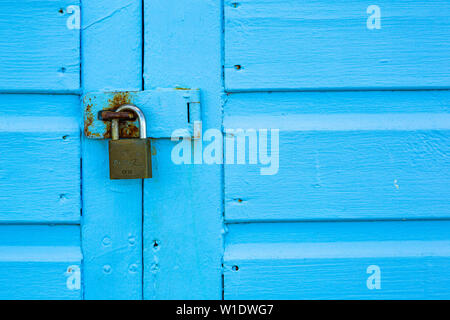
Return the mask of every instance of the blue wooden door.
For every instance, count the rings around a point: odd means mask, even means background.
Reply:
[[[356,0],[332,1],[263,0],[221,1],[189,0],[74,0],[5,1],[0,4],[0,139],[0,299],[268,299],[449,298],[450,272],[449,138],[450,7],[447,1],[379,1],[374,4]],[[152,138],[153,179],[109,181],[107,139],[91,139],[83,118],[81,97],[88,92],[123,92],[109,102],[116,106],[127,101],[126,91],[149,91],[161,88],[200,88],[201,134],[199,139]],[[188,158],[175,160],[181,147],[191,152]]]
[[[144,27],[144,7],[141,1],[129,0],[99,1],[48,0],[44,1],[2,1],[0,13],[0,90],[2,113],[0,124],[0,134],[3,141],[0,145],[0,299],[126,299],[191,297],[204,298],[220,298],[222,294],[221,275],[222,244],[221,167],[194,167],[174,166],[168,157],[174,144],[168,139],[154,140],[154,180],[144,182],[140,180],[110,181],[108,169],[108,143],[106,139],[90,139],[89,128],[83,117],[84,95],[90,92],[120,91],[111,102],[116,107],[128,100],[124,92],[150,90],[160,86],[172,88],[183,86],[205,88],[204,103],[211,111],[205,117],[207,125],[220,127],[221,119],[221,91],[220,52],[217,44],[210,48],[213,65],[204,67],[195,74],[188,68],[167,70],[165,74],[173,80],[157,78],[157,71],[150,67],[164,67],[147,60],[159,45],[148,42],[149,27]],[[220,19],[215,15],[209,22],[220,30]],[[197,289],[186,290],[186,281]],[[213,6],[214,12],[219,14],[221,6]],[[204,59],[202,53],[198,58],[198,64]],[[144,212],[147,220],[143,230]],[[203,200],[208,192],[208,201]]]
[[[307,299],[448,298],[450,276],[449,181],[449,77],[449,4],[445,1],[381,1],[374,5],[359,1],[330,2],[249,0],[216,2],[146,0],[144,4],[144,89],[178,86],[202,88],[203,145],[193,141],[193,151],[203,155],[176,166],[170,153],[176,145],[169,141],[156,141],[155,178],[144,182],[144,298],[218,298],[222,289],[224,299]],[[208,130],[220,127],[224,139],[222,161],[205,164],[205,152],[214,142],[206,138]],[[244,159],[235,159],[234,137],[244,134]],[[261,144],[271,151],[271,162],[263,161]],[[251,139],[258,140],[258,149],[250,149]],[[255,150],[256,156],[251,163],[251,153]],[[261,140],[268,131],[272,136]]]
[[[84,299],[142,299],[142,180],[127,180],[113,181],[109,180],[108,157],[108,143],[107,139],[95,140],[87,138],[86,124],[80,119],[82,126],[82,198],[83,216],[82,223],[83,277]],[[84,0],[81,9],[82,33],[81,54],[82,93],[112,91],[142,91],[142,8],[141,1],[127,0],[98,1],[94,0]],[[116,109],[124,99],[119,93],[119,98],[113,102]]]
[[[78,0],[7,1],[0,3],[0,102],[2,113],[0,120],[1,151],[0,164],[0,299],[140,299],[142,295],[142,181],[120,181],[113,183],[108,178],[107,154],[107,141],[91,141],[84,137],[81,96],[85,91],[124,90],[142,90],[142,5],[135,1],[85,1],[81,4]]]

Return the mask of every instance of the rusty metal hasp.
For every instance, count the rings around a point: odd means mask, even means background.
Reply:
[[[187,89],[176,88],[172,89],[160,89],[141,91],[99,92],[88,93],[83,96],[84,124],[84,133],[86,137],[94,139],[107,139],[111,138],[111,117],[120,116],[122,119],[128,115],[123,113],[115,115],[107,111],[114,111],[121,106],[128,104],[137,105],[146,114],[147,120],[147,136],[151,138],[171,138],[172,136],[198,138],[194,136],[194,123],[202,120],[201,119],[200,90],[196,89]],[[122,138],[139,138],[139,127],[138,120],[130,113],[128,121],[121,121],[119,131]],[[102,120],[102,116],[108,118]]]

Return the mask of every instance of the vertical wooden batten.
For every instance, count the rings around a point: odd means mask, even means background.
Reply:
[[[222,235],[223,231],[222,222],[222,165],[216,164],[175,165],[171,158],[171,152],[176,143],[166,139],[157,139],[152,142],[156,153],[153,157],[153,178],[144,180],[144,299],[220,299],[222,295],[222,274],[221,265],[223,253]],[[144,76],[146,90],[162,87],[200,88],[201,95],[203,130],[210,128],[220,129],[222,122],[223,87],[222,68],[222,5],[221,1],[185,0],[146,0],[144,10],[145,35]],[[197,149],[201,142],[195,141]]]
[[[84,261],[84,291],[86,299],[141,299],[142,295],[142,180],[128,180],[110,181],[108,171],[108,153],[107,140],[91,140],[84,137],[82,149],[82,177],[83,217],[82,238]],[[85,0],[82,7],[82,86],[84,92],[97,91],[142,90],[142,1],[123,0],[101,1]]]

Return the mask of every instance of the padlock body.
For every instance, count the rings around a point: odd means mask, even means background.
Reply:
[[[109,140],[109,155],[110,179],[137,179],[150,178],[152,177],[151,162],[151,144],[149,139],[122,139],[118,140]]]

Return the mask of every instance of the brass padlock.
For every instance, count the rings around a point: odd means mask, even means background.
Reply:
[[[112,120],[111,133],[112,138],[109,142],[109,155],[110,179],[135,179],[152,178],[151,160],[151,147],[150,140],[146,138],[146,121],[143,112],[137,107],[133,105],[123,105],[116,110],[116,112],[127,110],[135,112],[139,120],[139,127],[140,137],[137,139],[120,139],[119,132],[119,120],[117,119]]]

